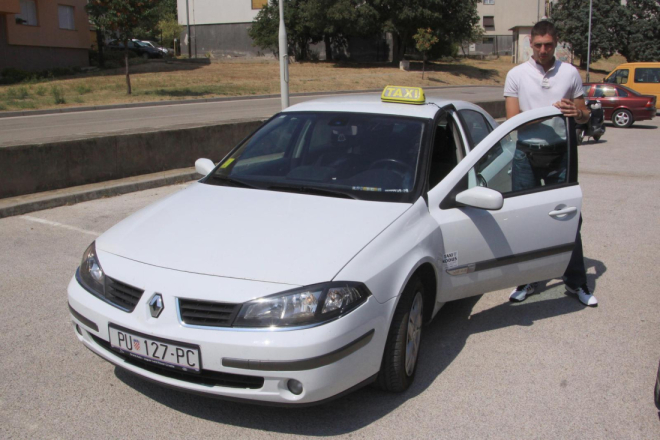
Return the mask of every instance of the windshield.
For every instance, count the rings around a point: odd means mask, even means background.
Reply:
[[[409,202],[417,180],[420,154],[426,120],[422,119],[384,115],[350,113],[302,112],[280,114],[273,118],[250,137],[222,162],[204,182],[210,184],[230,184],[279,191],[288,191],[369,200]]]

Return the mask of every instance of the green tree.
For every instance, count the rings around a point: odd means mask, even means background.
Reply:
[[[284,11],[284,19],[287,32],[287,38],[289,50],[299,60],[305,60],[309,58],[309,44],[319,43],[323,37],[317,33],[305,14],[305,4],[310,0],[286,0]],[[271,0],[268,5],[264,6],[257,15],[248,33],[255,45],[265,50],[271,50],[274,54],[278,54],[279,10],[279,4],[277,0]]]
[[[309,0],[302,5],[305,20],[310,24],[312,33],[317,37],[321,37],[325,44],[326,60],[332,60],[332,46],[339,47],[346,46],[348,36],[366,36],[380,33],[379,15],[371,3],[363,0]]]
[[[629,62],[660,61],[660,0],[628,0],[625,9],[627,18],[626,35],[624,47],[621,49],[621,53]]]
[[[88,14],[94,23],[98,23],[102,29],[112,32],[119,40],[123,42],[124,48],[125,69],[128,95],[132,93],[129,70],[128,53],[128,40],[134,36],[135,29],[139,27],[143,19],[151,14],[155,5],[157,4],[157,0],[89,0],[86,9]]]
[[[178,20],[176,14],[168,13],[160,18],[156,26],[156,28],[160,33],[162,37],[161,40],[161,44],[165,47],[174,48],[174,39],[179,36],[184,26],[179,25]]]
[[[593,2],[593,8],[591,42],[591,63],[603,57],[609,57],[623,48],[625,37],[624,31],[625,25],[625,13],[620,0],[601,0]],[[587,60],[589,29],[589,0],[559,0],[552,9],[552,18],[557,28],[560,40],[570,44],[574,53],[580,58],[580,66],[584,68]]]
[[[445,46],[460,42],[473,32],[473,28],[479,21],[476,7],[478,0],[372,0],[374,8],[378,11],[384,32],[392,32],[395,42],[395,61],[403,59],[406,45],[410,44],[413,36],[420,27],[431,28],[439,38],[441,44]]]
[[[427,59],[427,55],[431,48],[440,40],[433,32],[430,28],[420,28],[417,32],[413,37],[415,44],[417,50],[422,53],[423,59],[423,66],[422,79],[424,78],[425,68],[425,64]]]

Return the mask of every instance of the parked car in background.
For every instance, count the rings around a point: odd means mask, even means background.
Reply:
[[[604,84],[586,83],[584,86],[585,99],[589,101],[596,101],[600,102],[604,112],[604,118],[611,121],[616,127],[625,128],[630,127],[635,121],[650,120],[655,116],[657,111],[656,107],[657,97],[649,95],[643,95],[625,86],[614,84]]]
[[[628,63],[620,65],[604,79],[604,83],[624,85],[633,90],[641,94],[650,95],[654,95],[656,99],[660,99],[660,62],[647,62],[645,63]]]
[[[161,50],[156,49],[149,45],[145,44],[140,41],[132,40],[128,40],[128,49],[132,52],[141,57],[145,59],[154,58],[162,58],[163,54]],[[112,40],[106,46],[111,50],[124,50],[124,42],[117,40]]]
[[[159,44],[155,41],[149,40],[140,40],[140,42],[156,49],[162,52],[164,56],[168,56],[172,55],[172,50],[166,48]],[[133,41],[137,41],[139,40],[135,40]]]

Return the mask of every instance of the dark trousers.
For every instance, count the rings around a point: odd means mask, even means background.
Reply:
[[[581,238],[581,234],[582,216],[580,216],[576,237],[575,244],[568,266],[562,278],[566,285],[572,288],[578,288],[587,283],[586,270],[583,254],[583,250]]]
[[[516,191],[534,188],[541,186],[539,171],[535,171],[524,152],[516,149],[512,165],[512,190]],[[582,216],[580,216],[574,247],[568,266],[562,278],[567,286],[576,289],[582,286],[587,282],[581,237]],[[556,183],[561,183],[566,181],[566,155],[564,155],[556,172],[549,175],[543,176],[546,185]]]

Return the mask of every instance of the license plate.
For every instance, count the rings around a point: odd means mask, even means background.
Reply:
[[[110,324],[109,326],[110,344],[113,349],[117,350],[123,354],[145,361],[165,367],[188,372],[200,373],[201,367],[201,359],[199,347],[195,345],[163,339],[145,335],[140,333]]]

